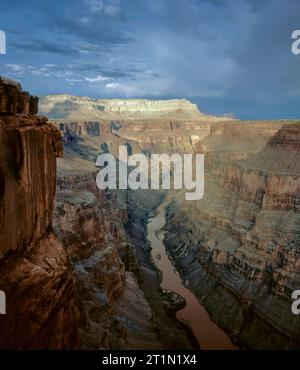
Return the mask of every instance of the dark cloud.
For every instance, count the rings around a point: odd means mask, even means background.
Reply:
[[[263,9],[269,5],[270,5],[272,0],[247,0],[249,4],[252,11],[256,13],[261,11]]]
[[[66,44],[59,44],[55,42],[43,40],[30,40],[32,41],[24,42],[13,42],[12,41],[11,46],[20,50],[21,50],[34,53],[39,52],[43,52],[50,53],[59,54],[67,56],[69,55],[73,55],[73,56],[79,53],[78,49],[75,48]]]
[[[129,43],[132,39],[127,35],[125,33],[118,30],[118,26],[111,24],[111,19],[104,19],[96,14],[87,16],[75,17],[69,14],[65,17],[63,17],[54,19],[55,25],[62,33],[72,34],[78,37],[83,40],[87,40],[89,42],[95,42],[103,47],[112,46],[110,45]]]
[[[12,7],[16,5],[15,0],[2,0],[0,4],[0,8],[2,12],[5,12],[10,10],[11,8]]]
[[[72,64],[68,65],[68,68],[74,72],[94,74],[100,74],[104,76],[104,77],[115,78],[133,78],[136,74],[143,73],[143,69],[133,68],[127,68],[123,70],[118,68],[114,69],[104,68],[106,67],[101,66],[101,64],[93,63],[85,62],[87,63],[80,63]]]
[[[64,2],[64,12],[54,9],[49,18],[52,29],[61,34],[72,35],[77,39],[100,46],[104,48],[111,48],[111,46],[129,43],[133,40],[126,32],[126,16],[121,5],[121,1],[115,0],[80,0],[72,1],[68,0]]]

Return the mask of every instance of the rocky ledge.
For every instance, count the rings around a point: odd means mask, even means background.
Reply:
[[[0,76],[0,113],[13,114],[28,114],[33,115],[37,114],[38,110],[38,105],[39,97],[31,96],[28,92],[24,92],[20,84],[14,81],[5,78]]]

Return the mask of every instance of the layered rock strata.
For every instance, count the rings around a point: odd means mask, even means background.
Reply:
[[[213,127],[211,134],[201,143],[206,152],[206,168],[205,197],[194,205],[182,202],[180,198],[169,207],[166,244],[188,284],[199,296],[215,320],[244,346],[248,348],[299,348],[300,321],[291,311],[292,300],[291,293],[300,287],[300,222],[299,213],[300,191],[300,172],[299,161],[300,123],[268,123],[261,122],[253,125],[249,132],[249,124],[226,124],[222,127]],[[273,130],[277,131],[268,139]]]
[[[62,156],[62,147],[59,131],[44,118],[35,116],[37,109],[37,99],[23,92],[20,85],[12,81],[0,77],[0,273],[1,289],[6,293],[6,315],[0,315],[0,327],[2,335],[0,337],[0,348],[21,349],[52,349],[75,348],[79,345],[76,327],[77,315],[76,301],[71,267],[64,249],[53,233],[52,226],[53,209],[56,186],[56,157]]]

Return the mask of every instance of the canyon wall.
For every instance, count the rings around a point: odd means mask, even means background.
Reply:
[[[64,145],[69,147],[68,157],[74,151],[81,154],[81,158],[95,161],[100,148],[100,152],[109,152],[117,156],[119,155],[119,145],[126,145],[128,149],[128,154],[141,153],[147,154],[156,153],[192,153],[196,148],[196,144],[210,133],[210,123],[198,121],[190,121],[178,120],[174,121],[169,119],[161,120],[142,119],[133,121],[127,120],[76,121],[60,120],[56,121],[55,124],[61,132],[63,139]],[[73,167],[79,159],[73,158]],[[68,172],[68,166],[64,169]],[[92,147],[95,150],[91,151]]]
[[[264,349],[299,348],[300,320],[291,311],[292,300],[291,293],[300,287],[300,215],[299,211],[300,193],[300,170],[299,163],[300,123],[286,122],[234,122],[212,127],[211,133],[200,145],[206,151],[205,176],[205,195],[202,200],[192,205],[178,197],[168,209],[168,217],[166,242],[169,250],[189,287],[195,291],[216,322],[243,346]]]
[[[65,95],[50,95],[41,98],[39,106],[40,113],[46,115],[55,121],[69,143],[74,139],[74,135],[78,137],[96,137],[106,144],[113,143],[116,135],[123,139],[124,143],[130,141],[138,146],[137,151],[154,152],[160,153],[164,151],[173,152],[189,152],[194,149],[194,144],[209,134],[210,125],[215,122],[232,121],[228,118],[211,116],[200,112],[197,106],[184,99],[165,100],[127,99],[95,99]]]
[[[64,249],[53,233],[52,222],[56,184],[56,157],[62,156],[62,147],[59,131],[44,118],[36,116],[38,99],[24,92],[19,84],[0,77],[0,274],[1,278],[0,289],[6,293],[6,315],[0,315],[0,327],[1,331],[0,348],[19,349],[51,349],[75,348],[79,345],[76,327],[76,323],[78,315],[71,267]]]

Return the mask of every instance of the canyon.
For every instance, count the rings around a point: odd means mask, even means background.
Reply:
[[[100,121],[75,121],[55,120],[55,125],[60,129],[64,144],[64,157],[58,161],[57,197],[54,218],[54,228],[59,239],[64,246],[74,268],[75,282],[81,303],[80,311],[83,319],[79,331],[82,349],[168,349],[191,349],[198,346],[189,328],[177,321],[173,313],[182,302],[176,303],[176,295],[171,292],[163,292],[160,288],[160,277],[149,256],[149,247],[146,237],[146,221],[150,213],[161,202],[162,192],[153,191],[146,206],[149,191],[114,190],[101,190],[96,184],[97,173],[96,160],[99,153],[110,153],[118,158],[120,145],[127,147],[128,154],[139,153],[142,147],[139,143],[120,134],[126,121],[118,122],[105,119]],[[40,109],[45,112],[42,98]]]
[[[65,95],[50,95],[39,99],[24,92],[18,83],[0,78],[0,287],[7,295],[7,315],[0,315],[0,328],[8,334],[0,339],[0,348],[103,349],[186,349],[211,348],[248,348],[252,349],[299,348],[300,320],[291,312],[292,292],[300,287],[300,161],[300,121],[242,121],[207,115],[199,111],[197,106],[185,100],[155,101],[147,100],[95,99]],[[203,199],[191,202],[185,199],[184,190],[100,190],[96,184],[98,155],[108,153],[118,158],[120,146],[126,146],[129,155],[141,153],[148,157],[155,153],[205,153],[205,189]],[[167,263],[179,272],[177,285],[186,296],[186,300],[174,289],[164,289]],[[180,317],[184,306],[201,317],[198,331]],[[157,219],[162,229],[151,229]],[[166,251],[156,252],[155,243]],[[163,206],[165,223],[160,219]],[[208,344],[200,338],[210,337]]]
[[[198,296],[216,322],[243,347],[254,349],[299,349],[299,318],[291,312],[293,291],[299,288],[299,256],[300,238],[299,197],[300,193],[299,160],[300,122],[240,123],[236,123],[212,126],[210,135],[200,143],[206,152],[206,191],[203,199],[192,206],[178,198],[168,209],[165,243],[177,266],[185,278],[188,285]]]
[[[151,113],[143,111],[144,107],[137,114],[132,111],[112,120],[103,119],[99,123],[104,135],[103,144],[100,137],[100,146],[103,151],[117,155],[118,145],[125,145],[134,153],[205,153],[205,191],[203,200],[192,202],[186,201],[182,191],[177,192],[167,209],[164,241],[169,255],[180,274],[185,286],[195,293],[210,315],[210,319],[215,322],[242,348],[264,349],[299,348],[299,319],[291,312],[292,292],[299,287],[299,215],[298,206],[300,190],[299,185],[299,123],[295,121],[240,121],[208,116],[199,112],[197,120],[190,120],[191,115],[195,117],[194,106],[176,109],[163,119],[161,112],[166,108],[163,104],[159,114],[150,109]],[[134,197],[133,208],[129,207],[129,217],[144,230],[142,223],[136,219],[141,217],[139,208],[154,209],[163,201],[155,202],[156,195],[152,191],[147,195],[131,194],[127,203]],[[90,122],[61,120],[63,134],[79,135],[85,141]],[[141,254],[138,241],[133,240],[137,256]],[[138,256],[138,265],[146,259]],[[140,247],[146,248],[144,239]],[[192,113],[185,112],[191,108]]]

